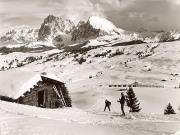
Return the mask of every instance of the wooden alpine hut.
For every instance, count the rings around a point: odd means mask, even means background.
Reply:
[[[54,75],[40,74],[41,75],[37,75],[34,77],[28,82],[23,86],[16,98],[18,103],[28,105],[46,108],[52,108],[71,107],[71,99],[69,95],[69,93],[64,83],[61,81],[55,76]]]

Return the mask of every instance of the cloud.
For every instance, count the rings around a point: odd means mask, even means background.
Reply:
[[[180,0],[165,0],[168,2],[172,4],[174,4],[180,6]]]
[[[105,11],[110,11],[114,10],[121,11],[123,10],[136,1],[137,0],[91,0],[93,4],[94,3],[98,4],[97,3],[100,5],[101,5],[102,9]]]
[[[155,23],[159,21],[159,18],[156,16],[151,16],[153,17],[149,17],[148,20],[151,22]]]
[[[113,11],[121,11],[125,9],[127,7],[136,0],[75,0],[77,1],[73,0],[53,0],[53,2],[45,6],[52,6],[57,9],[55,10],[59,13],[55,12],[61,16],[65,16],[66,17],[74,20],[85,19],[89,18],[91,16],[96,15],[106,17],[106,12]]]
[[[64,2],[64,7],[62,11],[65,12],[62,15],[67,17],[68,18],[75,20],[86,19],[90,17],[91,16],[96,15],[101,16],[105,16],[103,12],[103,10],[101,6],[97,3],[98,4],[94,4],[89,0],[77,0],[79,1],[66,0],[65,4]],[[63,3],[59,3],[60,6]]]
[[[146,16],[146,13],[144,12],[139,12],[141,13],[135,12],[129,12],[128,14],[129,18],[142,18]]]
[[[152,14],[151,14],[144,12],[129,12],[128,15],[129,18],[132,19],[136,19],[144,21],[157,22],[158,22],[159,18],[158,20],[158,17]]]
[[[135,1],[136,0],[30,0],[32,1],[24,0],[0,0],[0,13],[4,13],[8,15],[1,20],[5,22],[5,21],[10,20],[9,24],[15,24],[16,21],[18,26],[18,21],[20,22],[19,24],[22,24],[24,18],[33,18],[32,22],[39,18],[40,19],[35,21],[38,22],[41,18],[41,20],[50,14],[53,14],[57,16],[60,16],[71,19],[74,21],[81,20],[86,20],[91,16],[96,15],[101,16],[106,18],[106,12],[113,11],[117,11],[125,9],[129,4]],[[18,18],[22,18],[21,22],[21,19]]]
[[[104,17],[110,20],[114,23],[120,27],[125,28],[129,30],[135,29],[142,25],[147,26],[151,29],[157,29],[160,27],[169,28],[174,27],[180,30],[180,24],[178,23],[180,20],[179,13],[180,15],[180,0],[30,0],[0,0],[0,17],[1,15],[0,24],[0,29],[9,28],[7,27],[12,26],[26,24],[32,26],[34,26],[38,28],[45,17],[50,14],[53,14],[57,16],[61,16],[67,18],[69,18],[75,21],[83,20],[87,20],[91,16],[96,15]]]

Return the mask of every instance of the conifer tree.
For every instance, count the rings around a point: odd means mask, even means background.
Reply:
[[[140,104],[133,90],[134,89],[130,87],[127,91],[127,93],[125,94],[127,94],[126,98],[127,106],[131,109],[128,111],[133,112],[139,112],[141,109],[139,105],[140,105]]]
[[[164,115],[172,114],[176,114],[171,104],[169,103],[164,111]]]

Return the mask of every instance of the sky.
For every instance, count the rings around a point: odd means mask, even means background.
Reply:
[[[26,25],[37,28],[39,28],[44,18],[50,14],[57,16],[71,19],[77,23],[80,20],[87,20],[89,17],[94,15],[99,16],[106,18],[114,23],[118,27],[122,28],[126,30],[136,31],[143,28],[151,31],[164,30],[175,30],[180,31],[180,0],[0,0],[0,33],[1,33],[15,26]]]

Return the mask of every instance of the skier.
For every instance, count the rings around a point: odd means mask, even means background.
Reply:
[[[119,98],[120,99],[116,102],[120,102],[121,106],[122,115],[126,116],[125,115],[124,109],[125,99],[124,93],[121,93],[121,99]]]
[[[105,101],[105,105],[104,112],[108,106],[109,111],[112,111],[110,110],[111,102],[106,99]]]

